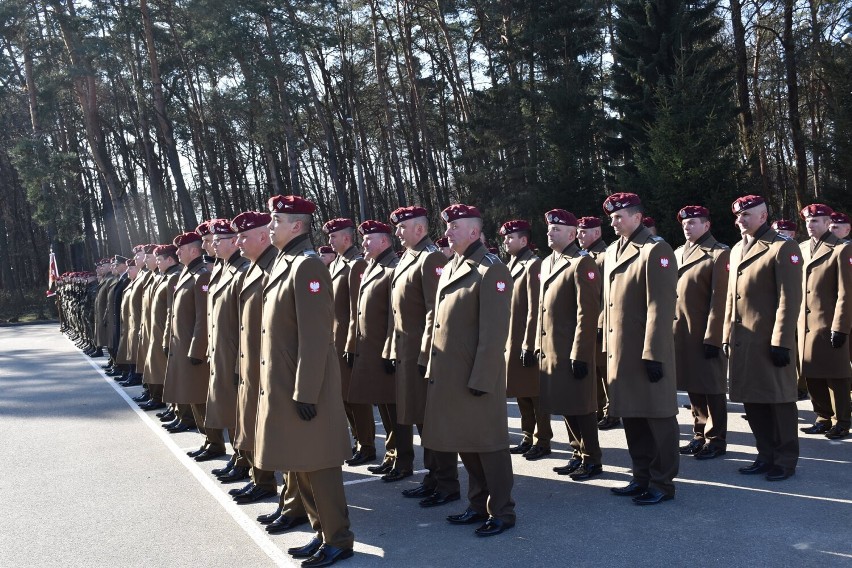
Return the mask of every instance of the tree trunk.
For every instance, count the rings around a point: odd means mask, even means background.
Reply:
[[[804,205],[808,183],[807,158],[799,108],[798,74],[795,39],[793,35],[793,18],[794,0],[784,0],[784,28],[782,36],[782,45],[784,53],[784,61],[787,96],[788,118],[790,122],[791,138],[796,166],[796,176],[795,189],[797,210],[801,210]]]

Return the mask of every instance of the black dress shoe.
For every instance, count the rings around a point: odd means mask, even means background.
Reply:
[[[380,477],[384,482],[395,482],[404,479],[413,475],[413,471],[409,470],[395,470],[395,469]]]
[[[199,449],[191,451],[186,452],[188,456],[189,457],[194,458],[197,456],[202,454],[206,450],[206,446],[202,445]]]
[[[210,449],[209,447],[200,454],[193,457],[196,462],[203,462],[218,458],[226,454],[224,450],[220,450]]]
[[[250,490],[244,493],[234,496],[233,500],[239,504],[244,504],[253,503],[273,496],[277,496],[277,491],[272,491],[255,486]]]
[[[460,499],[460,493],[456,492],[446,495],[440,492],[436,492],[418,502],[420,506],[426,508],[443,505]]]
[[[632,480],[628,485],[622,487],[610,488],[610,491],[614,494],[620,496],[639,496],[643,494],[648,490],[647,486],[642,485]]]
[[[344,560],[353,556],[354,552],[352,548],[339,548],[323,544],[315,554],[301,563],[301,566],[305,567],[318,568],[330,566],[340,560]]]
[[[779,481],[787,479],[795,474],[795,470],[785,469],[779,466],[772,466],[766,474],[765,479],[769,481]]]
[[[535,445],[522,455],[527,461],[534,461],[542,458],[546,456],[551,454],[551,449],[548,447],[544,447]]]
[[[374,466],[370,466],[366,469],[371,473],[376,474],[386,474],[390,473],[393,469],[393,461],[386,461],[379,465]]]
[[[582,459],[573,458],[564,466],[554,467],[552,470],[560,475],[568,475],[574,472],[582,466]]]
[[[655,488],[649,487],[647,491],[638,496],[635,497],[631,500],[638,505],[653,505],[658,504],[664,501],[672,500],[674,496],[665,493]]]
[[[283,508],[280,504],[272,513],[259,515],[255,518],[260,524],[267,525],[273,522],[280,517],[283,509]]]
[[[224,484],[238,482],[250,478],[250,470],[248,467],[240,466],[232,467],[228,472],[217,477],[220,482]]]
[[[450,515],[446,517],[447,521],[452,524],[462,525],[473,524],[485,521],[489,519],[489,514],[479,513],[468,507],[462,514]]]
[[[508,451],[512,454],[524,454],[532,448],[532,443],[525,441],[513,447]]]
[[[570,478],[575,481],[584,481],[603,473],[603,469],[601,464],[584,464],[574,472],[570,474]]]
[[[168,430],[168,429],[176,427],[180,422],[179,418],[175,416],[170,422],[162,424],[163,428]]]
[[[143,410],[148,411],[156,410],[164,408],[167,406],[165,403],[156,401],[152,399],[144,404],[140,404],[140,408]]]
[[[173,434],[178,433],[197,430],[197,426],[193,423],[187,423],[180,421],[177,425],[171,428],[167,428],[168,431]]]
[[[142,391],[144,392],[139,395],[131,398],[133,401],[139,403],[143,403],[147,402],[151,400],[150,393],[147,391]]]
[[[245,493],[249,491],[255,487],[254,483],[251,481],[245,485],[241,488],[235,488],[228,491],[229,495],[236,496]]]
[[[771,464],[758,460],[756,460],[751,466],[743,467],[738,469],[739,473],[747,475],[759,474],[768,472],[772,468]]]
[[[841,439],[847,437],[850,433],[850,429],[842,427],[838,425],[836,425],[829,430],[829,431],[825,433],[825,437],[832,440],[837,439]]]
[[[800,431],[807,434],[824,434],[828,432],[831,428],[831,424],[824,422],[818,422],[809,427],[801,428],[800,427]]]
[[[371,462],[376,460],[376,455],[375,451],[369,452],[358,451],[354,454],[352,458],[345,460],[345,463],[350,466],[355,466]]]
[[[500,534],[506,530],[514,527],[514,523],[506,522],[496,518],[491,517],[481,526],[475,530],[475,535],[482,537],[492,536]]]
[[[706,460],[713,459],[722,455],[726,455],[726,449],[712,444],[706,444],[701,450],[694,454],[695,459],[700,460]]]
[[[598,422],[598,430],[606,430],[614,428],[621,424],[621,419],[617,417],[605,416],[602,420]]]
[[[296,558],[310,558],[319,550],[323,543],[321,537],[316,536],[304,546],[288,548],[287,553]]]
[[[213,475],[218,477],[229,474],[234,467],[236,462],[237,457],[235,453],[227,463],[224,467],[211,470],[211,472]]]
[[[103,357],[104,355],[102,349],[99,348],[90,355],[91,358],[96,358]]]
[[[427,497],[435,493],[435,487],[428,487],[422,484],[414,488],[407,489],[402,491],[402,496],[410,498],[422,498]]]
[[[266,532],[273,534],[283,533],[303,524],[308,523],[309,518],[305,516],[299,517],[290,517],[283,515],[279,515],[276,519],[267,525]]]
[[[129,387],[138,386],[142,384],[141,377],[131,376],[119,384],[123,387]]]
[[[161,420],[161,422],[168,422],[172,421],[176,416],[171,408],[163,412],[156,413],[155,416]]]
[[[680,447],[678,452],[682,455],[694,455],[698,453],[705,445],[705,441],[702,439],[693,439],[686,445]]]

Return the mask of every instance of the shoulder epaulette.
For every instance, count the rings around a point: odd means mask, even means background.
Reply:
[[[590,254],[588,251],[581,249],[579,252],[580,255],[583,256],[589,256]]]
[[[430,253],[439,251],[438,247],[433,244],[429,244],[425,246],[423,250]]]
[[[654,235],[653,235],[650,237],[652,241],[657,242],[659,242],[664,241],[663,237]]]
[[[776,235],[776,240],[790,241],[794,240],[792,238],[782,234],[778,233]]]
[[[714,245],[714,248],[718,248],[717,247],[723,250],[729,250],[730,248],[729,246],[723,243],[717,241]]]
[[[503,262],[497,256],[491,253],[486,253],[483,257],[483,262],[480,264],[486,264],[488,266]],[[487,259],[487,264],[486,262]]]
[[[303,251],[303,256],[308,257],[319,257],[318,253],[314,250],[312,249],[308,249]]]

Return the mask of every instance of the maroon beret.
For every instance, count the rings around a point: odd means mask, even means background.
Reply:
[[[115,255],[112,260],[112,263],[119,264],[125,264],[128,260],[128,258],[122,255]]]
[[[414,218],[427,216],[427,211],[425,208],[418,206],[410,206],[408,207],[401,207],[393,211],[390,216],[390,220],[393,225],[396,225],[403,221]]]
[[[692,218],[710,218],[710,213],[706,207],[700,206],[684,206],[678,213],[676,218],[680,221]]]
[[[545,221],[549,224],[555,224],[575,227],[579,224],[574,214],[562,209],[554,209],[549,211],[544,215]]]
[[[126,265],[129,267],[135,267],[136,265],[135,259],[129,259],[126,261]]]
[[[319,247],[318,252],[320,254],[325,254],[334,253],[334,249],[331,246],[325,245]]]
[[[186,232],[176,236],[173,240],[173,244],[178,247],[189,244],[195,242],[199,242],[203,239],[197,232]]]
[[[173,244],[165,244],[163,245],[158,245],[154,250],[154,256],[175,256],[177,251],[177,247]]]
[[[210,234],[217,235],[233,235],[236,231],[231,226],[230,220],[221,218],[210,220],[208,223]]]
[[[604,211],[608,214],[630,207],[641,206],[641,201],[639,196],[633,193],[614,193],[606,198],[603,204]]]
[[[642,224],[646,227],[650,228],[652,227],[656,227],[656,223],[654,219],[649,216],[647,216],[642,219]]]
[[[146,244],[143,249],[146,254],[152,254],[157,247],[159,245],[155,244]]]
[[[141,244],[134,246],[132,249],[132,253],[134,253],[134,255],[139,252],[143,252],[146,245],[142,244]]]
[[[746,195],[735,200],[732,205],[732,212],[736,215],[743,211],[760,205],[765,203],[764,198],[754,195]]]
[[[354,222],[350,219],[344,218],[336,218],[328,221],[323,225],[322,229],[324,233],[328,234],[342,230],[348,228],[354,228],[355,226]]]
[[[204,221],[195,228],[195,233],[202,237],[211,234],[210,225],[209,227],[211,221]]]
[[[239,214],[231,221],[232,230],[239,232],[245,231],[259,227],[267,226],[271,220],[271,214],[263,212],[248,211]]]
[[[851,224],[849,216],[844,213],[838,212],[834,212],[831,216],[831,222],[838,224]]]
[[[578,228],[583,229],[588,229],[600,227],[602,226],[602,222],[600,218],[596,217],[583,217],[577,220],[577,224]]]
[[[476,207],[462,204],[453,204],[442,211],[441,216],[444,221],[448,223],[463,218],[481,218],[481,215],[479,211]]]
[[[834,212],[829,206],[822,204],[816,203],[818,204],[812,204],[805,207],[801,210],[800,215],[803,219],[808,217],[827,216],[831,216]]]
[[[440,248],[445,248],[449,247],[448,237],[440,237],[435,241],[435,245]]]
[[[367,220],[360,224],[357,231],[362,235],[373,234],[379,234],[383,233],[388,234],[393,234],[393,229],[390,225],[374,220]]]
[[[795,231],[797,230],[797,225],[795,221],[791,220],[783,219],[779,219],[772,223],[772,228],[776,230]]]
[[[514,232],[523,231],[530,231],[531,227],[530,223],[524,220],[512,220],[504,223],[500,228],[498,232],[499,234],[504,236]]]
[[[268,201],[268,206],[271,213],[309,214],[313,214],[316,209],[316,205],[310,201],[298,196],[288,195],[284,196],[280,195],[272,196]]]

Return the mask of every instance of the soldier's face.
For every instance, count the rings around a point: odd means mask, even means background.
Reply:
[[[480,239],[480,235],[469,218],[462,218],[447,223],[447,227],[445,234],[449,242],[450,248],[455,252],[461,255],[474,242],[478,239]]]
[[[286,215],[279,213],[273,213],[272,218],[268,226],[271,244],[281,250],[295,237],[295,226],[299,221],[288,221]]]
[[[759,228],[766,222],[767,216],[766,207],[762,205],[741,211],[737,216],[735,224],[739,229],[742,235],[754,235]]]
[[[341,254],[345,253],[351,245],[352,241],[351,235],[347,230],[334,231],[328,235],[328,244],[333,248],[336,253]]]
[[[214,238],[212,243],[214,252],[217,258],[223,259],[227,259],[231,257],[237,249],[236,242],[236,235],[216,235]]]
[[[710,222],[700,218],[689,218],[683,220],[681,222],[684,235],[687,241],[694,242],[703,236],[710,228]]]
[[[582,228],[578,229],[577,237],[582,248],[586,249],[600,238],[601,232],[600,227],[595,227],[591,228],[585,229]]]
[[[202,247],[205,252],[208,256],[215,256],[214,241],[215,235],[209,234],[202,237]]]
[[[416,223],[414,219],[409,219],[399,223],[396,227],[395,234],[406,248],[412,248],[419,243],[423,236],[423,231],[417,229],[422,226],[422,224]]]
[[[387,237],[382,234],[366,234],[363,239],[363,251],[366,259],[376,259],[384,250],[388,248],[389,242]]]
[[[830,229],[835,236],[841,239],[846,239],[852,231],[852,225],[847,223],[831,223]]]
[[[147,268],[152,271],[156,269],[157,265],[156,264],[156,257],[152,254],[146,254],[145,257],[145,263]]]
[[[819,239],[828,231],[831,224],[830,216],[814,216],[810,217],[806,217],[805,222],[807,232],[810,238]]]
[[[612,227],[616,234],[622,237],[628,237],[633,234],[642,222],[642,216],[641,212],[630,212],[626,209],[621,209],[610,214],[610,219]]]
[[[334,260],[336,258],[336,254],[334,253],[324,253],[320,255],[320,257],[321,261],[326,265],[324,266],[329,266]]]
[[[509,233],[503,237],[503,244],[506,251],[511,255],[516,255],[526,247],[528,243],[528,239],[526,237],[522,237],[517,233]]]
[[[549,249],[556,251],[562,251],[575,239],[576,233],[576,228],[554,223],[548,224],[547,236]]]

